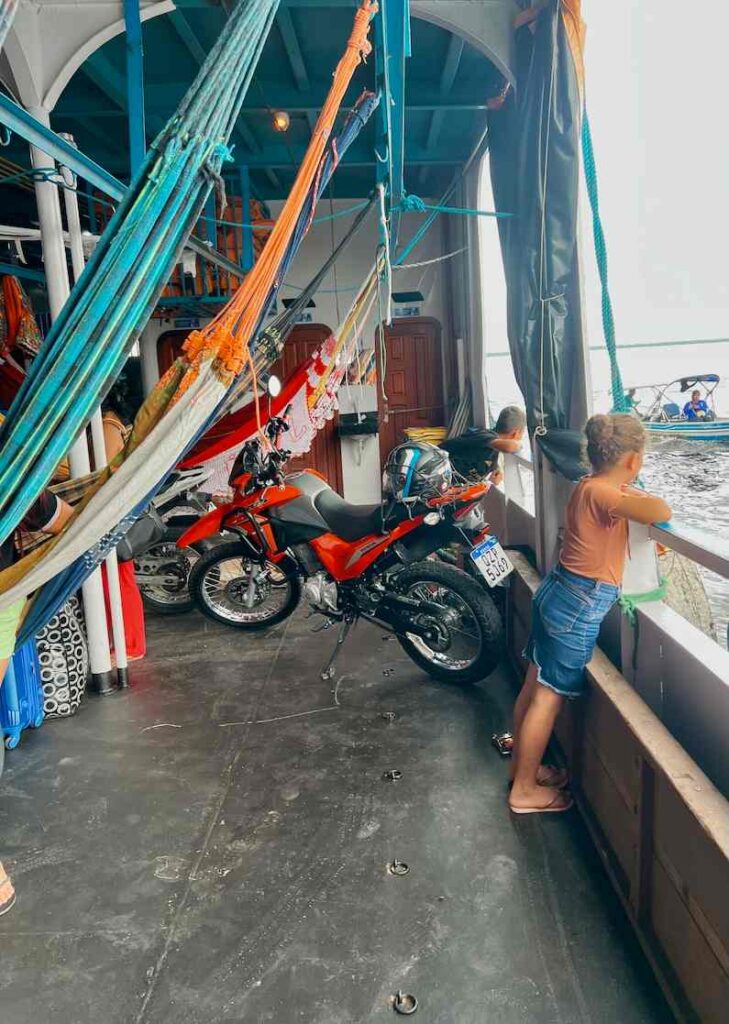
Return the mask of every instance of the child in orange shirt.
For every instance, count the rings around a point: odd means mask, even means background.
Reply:
[[[555,721],[565,699],[580,696],[585,688],[585,667],[591,659],[603,619],[619,596],[628,544],[628,521],[646,524],[670,519],[672,512],[662,499],[631,487],[642,467],[646,438],[645,428],[634,415],[594,415],[586,424],[587,453],[593,472],[578,483],[567,506],[565,535],[559,562],[543,581],[534,597],[532,627],[524,655],[531,662],[514,710],[513,781],[509,798],[509,809],[518,814],[563,812],[572,806],[565,772],[541,763]]]

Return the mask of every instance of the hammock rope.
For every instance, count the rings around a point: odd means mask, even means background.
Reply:
[[[136,338],[147,321],[213,186],[221,187],[221,165],[230,155],[226,142],[242,104],[280,0],[248,0],[237,5],[179,109],[155,141],[36,358],[0,432],[0,540],[8,537],[49,479],[55,467],[119,373]]]
[[[158,384],[139,413],[125,451],[115,459],[64,530],[41,549],[0,574],[0,609],[41,587],[22,631],[21,638],[37,630],[126,532],[158,490],[166,476],[224,408],[226,393],[236,382],[234,368],[248,382],[270,354],[268,346],[248,345],[281,283],[281,268],[294,257],[294,249],[312,221],[316,201],[343,152],[339,139],[330,139],[340,102],[360,61],[369,52],[368,27],[376,5],[363,0],[344,56],[336,70],[329,95],[293,189],[259,259],[233,299],[207,332],[192,332],[193,343]],[[360,104],[359,116],[348,121],[348,137],[354,138],[378,100],[368,94]],[[246,366],[246,351],[251,351],[253,368]],[[205,344],[196,343],[202,334]]]
[[[263,306],[271,291],[311,183],[320,168],[333,123],[355,69],[371,51],[368,35],[369,23],[377,7],[371,0],[364,0],[355,15],[354,25],[346,50],[335,71],[332,86],[320,114],[308,148],[291,190],[287,203],[277,221],[255,266],[229,304],[204,329],[192,333],[185,344],[185,352],[191,365],[181,384],[181,394],[194,382],[204,361],[214,359],[217,373],[234,377],[241,373],[246,359],[245,349],[254,332]]]

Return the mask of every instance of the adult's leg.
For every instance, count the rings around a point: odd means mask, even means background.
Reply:
[[[538,777],[543,755],[552,732],[558,714],[565,699],[549,688],[537,683],[520,728],[518,748],[515,765],[514,779],[509,801],[513,808],[545,808],[559,800],[559,791],[551,787],[538,785]]]

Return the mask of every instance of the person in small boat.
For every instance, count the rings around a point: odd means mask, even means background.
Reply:
[[[686,418],[691,421],[704,420],[708,418],[710,411],[707,402],[701,398],[701,392],[698,390],[694,390],[691,395],[691,400],[684,405],[683,413]]]
[[[523,410],[516,406],[506,406],[500,413],[493,429],[471,428],[460,436],[440,443],[440,447],[449,453],[454,469],[463,476],[469,479],[482,479],[487,477],[493,483],[500,483],[503,478],[499,463],[500,453],[515,453],[521,449],[526,426],[526,416]]]
[[[632,487],[642,467],[646,438],[645,428],[633,414],[594,415],[586,424],[587,453],[592,470],[575,488],[566,509],[565,532],[559,563],[545,578],[534,596],[531,630],[524,654],[530,664],[514,710],[512,781],[508,803],[515,814],[566,812],[572,805],[565,772],[541,762],[556,719],[564,701],[585,693],[585,667],[591,659],[602,620],[619,597],[628,545],[628,522],[647,524],[670,519],[672,510],[662,499]]]
[[[58,534],[72,515],[72,507],[49,491],[44,491],[31,507],[22,521],[17,533],[23,530],[36,531],[52,534]],[[15,650],[16,637],[26,601],[22,598],[0,611],[0,687],[5,676],[9,662]],[[15,902],[15,890],[0,861],[0,916],[10,910]],[[7,568],[15,562],[19,554],[15,533],[0,546],[0,570]]]

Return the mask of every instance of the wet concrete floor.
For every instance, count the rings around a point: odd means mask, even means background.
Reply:
[[[390,998],[399,990],[416,995],[420,1024],[652,1024],[671,1020],[576,813],[545,818],[511,818],[505,806],[506,767],[489,744],[490,733],[506,725],[513,691],[505,671],[466,691],[429,681],[378,628],[361,624],[347,647],[334,680],[324,683],[317,672],[335,639],[332,632],[314,633],[303,613],[265,635],[244,637],[195,615],[149,621],[149,658],[133,667],[133,689],[104,699],[89,698],[74,719],[46,724],[8,755],[0,790],[0,853],[20,893],[15,909],[0,921],[0,1021],[4,1024],[294,1024],[373,1024],[397,1019]],[[395,858],[410,866],[401,878],[386,871]],[[403,773],[397,782],[382,777],[391,768]]]

